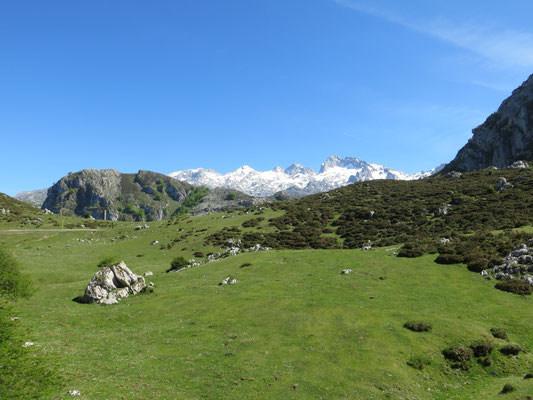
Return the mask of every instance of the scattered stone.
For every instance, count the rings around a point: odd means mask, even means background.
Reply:
[[[446,245],[450,244],[452,240],[453,239],[447,238],[441,238],[439,241],[441,244]]]
[[[69,390],[68,394],[69,393],[72,396],[79,396],[81,395],[80,391],[76,390]]]
[[[231,277],[232,276],[229,276],[227,277],[219,283],[219,287],[221,285],[229,285],[227,284],[233,285],[237,283],[237,281],[236,279]]]
[[[524,161],[520,160],[513,162],[512,164],[508,166],[508,169],[525,169],[529,167],[528,163]]]
[[[457,179],[461,178],[462,174],[461,172],[453,171],[448,172],[450,173],[445,174],[445,177],[448,178],[453,179]]]
[[[353,272],[352,269],[343,269],[341,273],[341,275],[345,275],[349,274]]]
[[[153,272],[152,271],[148,271],[144,273],[144,276],[152,276],[153,274]]]
[[[363,251],[367,251],[372,249],[372,247],[367,245],[366,247],[365,245],[362,249]]]
[[[145,224],[143,225],[141,225],[135,226],[135,230],[149,229],[150,227],[149,225]]]
[[[34,218],[34,222],[39,223],[43,222],[43,219],[41,218]]]
[[[43,211],[43,214],[46,215],[53,214],[52,211],[48,210],[50,209],[45,208]]]
[[[435,210],[434,214],[436,217],[440,217],[448,214],[451,209],[451,204],[441,204],[439,208],[436,210]]]
[[[481,276],[488,276],[488,272],[486,270],[482,270],[481,272]]]
[[[11,317],[10,320],[12,321],[16,321],[20,319],[19,317]]]
[[[512,187],[513,186],[509,183],[508,182],[505,177],[500,177],[497,182],[495,186],[495,190],[499,193],[500,193],[507,189]]]
[[[151,242],[151,245],[156,245],[160,243],[158,240],[153,240],[155,241]]]
[[[34,345],[34,343],[29,341],[25,342],[22,346],[22,347],[26,348]]]
[[[68,243],[67,245],[66,243],[66,247],[72,247],[72,244]]]
[[[102,269],[96,273],[89,283],[87,287],[84,295],[74,299],[81,303],[96,303],[109,305],[118,303],[118,300],[129,296],[130,294],[135,295],[146,289],[146,283],[144,277],[137,275],[130,270],[122,260],[119,264],[114,265]]]

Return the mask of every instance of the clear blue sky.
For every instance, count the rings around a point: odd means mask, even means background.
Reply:
[[[329,155],[353,156],[409,172],[426,170],[451,159],[471,136],[471,129],[482,122],[533,70],[533,5],[532,1],[382,0],[79,0],[19,0],[0,2],[0,133],[2,152],[0,159],[0,192],[10,193],[47,187],[69,172],[87,168],[114,168],[125,173],[145,169],[166,173],[182,169],[202,167],[227,172],[246,164],[261,171],[297,162],[316,169]]]

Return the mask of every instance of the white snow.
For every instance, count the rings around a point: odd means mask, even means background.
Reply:
[[[210,188],[218,187],[235,189],[250,195],[260,197],[270,196],[277,192],[284,191],[294,195],[301,196],[330,190],[359,181],[379,179],[414,180],[429,176],[442,168],[442,165],[428,172],[421,172],[414,174],[407,174],[403,172],[394,170],[382,165],[369,163],[355,158],[347,157],[343,159],[337,156],[331,156],[321,166],[320,172],[316,173],[313,169],[304,167],[299,164],[294,164],[286,169],[276,167],[269,171],[257,171],[246,165],[226,174],[221,174],[213,170],[200,168],[173,172],[168,175],[174,178],[198,186],[206,186]]]

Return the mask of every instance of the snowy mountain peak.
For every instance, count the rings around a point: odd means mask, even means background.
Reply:
[[[225,174],[202,168],[173,172],[168,176],[199,186],[206,186],[212,188],[218,187],[235,189],[253,196],[263,197],[272,195],[277,192],[284,191],[292,195],[301,196],[327,191],[356,182],[377,179],[411,180],[418,179],[431,175],[437,170],[422,172],[410,175],[402,172],[393,170],[383,165],[373,164],[351,157],[342,158],[336,155],[328,158],[321,166],[320,172],[316,173],[312,168],[305,167],[300,164],[293,164],[287,168],[276,167],[269,171],[257,171],[249,166],[245,165],[232,172]]]

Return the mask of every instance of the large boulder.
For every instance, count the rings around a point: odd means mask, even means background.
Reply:
[[[76,301],[83,303],[116,304],[120,299],[140,293],[146,289],[146,283],[144,277],[136,274],[131,271],[123,261],[119,263],[102,269],[96,273],[89,283],[83,296],[77,297]]]

